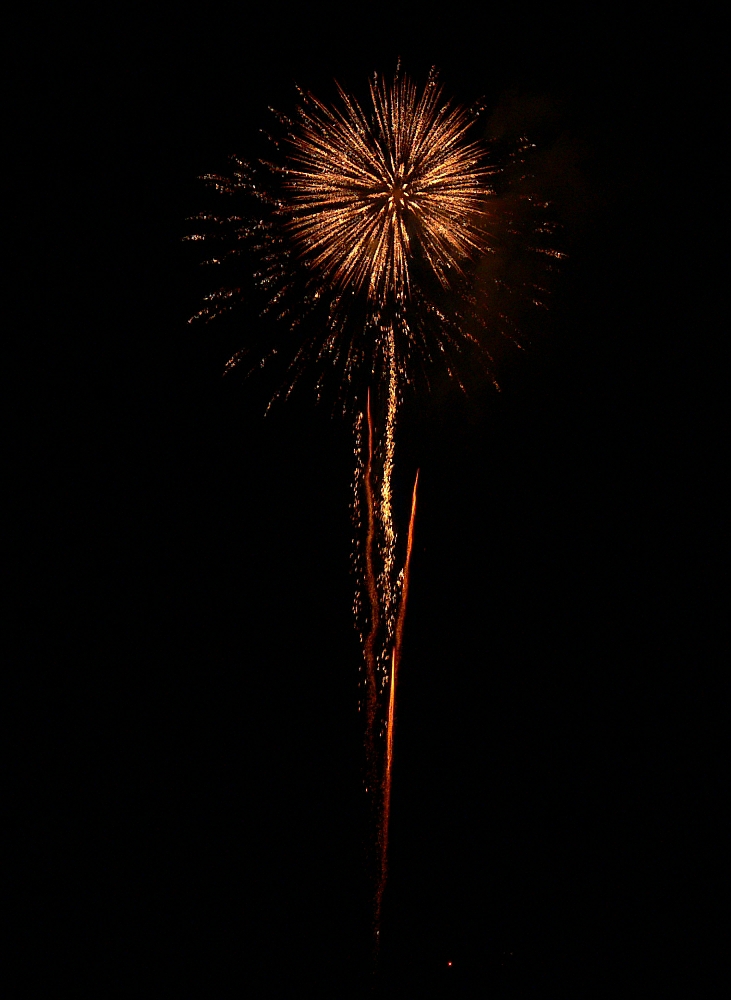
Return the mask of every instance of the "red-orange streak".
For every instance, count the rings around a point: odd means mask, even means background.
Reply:
[[[413,543],[418,477],[417,469],[413,492],[401,597],[397,621],[394,647],[392,651],[387,732],[387,741],[384,779],[382,816],[380,836],[381,857],[380,874],[380,882],[378,891],[377,908],[380,915],[380,906],[386,880],[389,825],[395,713],[395,701],[397,670],[401,652],[408,590],[410,561]]]
[[[410,518],[407,541],[407,548],[404,569],[401,598],[395,633],[393,681],[395,681],[395,671],[400,658],[403,640],[403,633],[407,603],[409,580],[410,564],[413,542],[419,470],[417,470],[412,495],[412,501]]]
[[[370,604],[371,614],[370,628],[364,646],[367,674],[367,737],[369,756],[372,750],[374,732],[377,690],[376,685],[376,667],[374,651],[375,642],[380,621],[380,609],[374,565],[375,511],[375,504],[372,479],[373,443],[373,428],[370,405],[370,390],[368,390],[367,401],[368,451],[365,473],[365,489],[367,513],[367,532],[365,553],[366,571],[365,575]]]

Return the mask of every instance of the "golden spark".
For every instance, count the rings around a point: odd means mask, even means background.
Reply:
[[[484,148],[466,138],[474,119],[465,109],[447,104],[433,72],[421,94],[409,79],[396,77],[391,87],[375,76],[370,83],[371,113],[338,86],[342,108],[329,108],[307,94],[296,133],[290,137],[291,155],[285,187],[290,194],[286,207],[291,234],[305,260],[329,279],[337,289],[366,290],[369,300],[382,306],[389,300],[403,302],[410,293],[414,261],[422,259],[443,287],[448,287],[450,271],[462,274],[463,260],[487,250],[485,222],[489,217],[488,204],[492,191],[486,179],[494,172],[485,165]]]

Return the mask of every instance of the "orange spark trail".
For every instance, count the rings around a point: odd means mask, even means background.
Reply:
[[[408,593],[410,560],[412,550],[419,471],[417,469],[412,496],[412,502],[407,542],[407,548],[404,567],[400,607],[396,627],[394,652],[395,656],[395,664],[397,665],[400,659],[403,637],[403,633]],[[393,677],[395,681],[395,667]]]
[[[367,748],[369,757],[372,761],[372,745],[375,720],[377,692],[376,683],[376,660],[374,648],[379,624],[379,601],[373,555],[375,535],[375,504],[372,480],[373,450],[373,427],[371,413],[369,388],[367,398],[368,454],[364,478],[368,524],[365,551],[366,572],[365,573],[371,612],[370,628],[364,644],[364,654],[367,672]]]

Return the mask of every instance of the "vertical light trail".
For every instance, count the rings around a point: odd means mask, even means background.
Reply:
[[[384,814],[385,839],[387,842],[388,828],[388,821],[390,810],[391,768],[393,753],[393,739],[395,708],[396,670],[397,661],[395,647],[392,651],[391,664],[391,674],[389,690],[389,703],[387,729],[387,736],[385,782],[384,799],[385,803]]]
[[[391,664],[386,739],[386,748],[383,777],[381,822],[379,831],[380,867],[376,901],[376,926],[380,925],[380,914],[387,876],[390,811],[395,714],[397,673],[401,654],[405,618],[408,595],[409,574],[414,532],[418,479],[419,473],[417,469],[413,490],[405,560],[402,578],[401,596],[396,624],[394,645],[391,652]]]
[[[396,651],[394,646],[391,655],[391,664],[386,741],[386,752],[384,766],[380,822],[378,833],[379,861],[378,882],[376,892],[375,910],[376,932],[379,933],[382,901],[387,879],[390,812],[391,780],[393,749],[393,739],[395,712]]]
[[[415,520],[419,470],[417,470],[412,495],[412,501],[410,518],[407,541],[407,547],[402,581],[401,598],[395,633],[394,662],[397,667],[400,660],[403,638],[403,634],[408,594],[410,562],[412,550]],[[395,667],[392,677],[392,685],[395,680]]]
[[[368,769],[371,770],[373,759],[373,746],[377,697],[375,644],[380,621],[380,606],[374,560],[375,524],[375,501],[373,487],[373,429],[369,388],[367,398],[368,447],[364,480],[367,514],[367,530],[365,550],[365,576],[370,605],[370,617],[369,630],[364,643],[364,656],[367,674],[366,681],[366,699],[367,715],[366,748],[368,759]],[[368,783],[370,787],[373,782],[373,776],[369,774]]]
[[[393,324],[389,324],[386,337],[386,347],[388,390],[383,452],[383,468],[380,492],[380,520],[383,538],[381,587],[387,630],[384,643],[387,647],[392,638],[394,601],[395,596],[393,577],[396,537],[393,524],[392,493],[392,476],[394,467],[395,447],[395,435],[398,397],[395,340]]]

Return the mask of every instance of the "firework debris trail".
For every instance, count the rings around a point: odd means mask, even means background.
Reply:
[[[370,390],[366,404],[367,446],[363,448],[362,477],[363,507],[356,506],[365,538],[363,582],[368,601],[368,626],[362,636],[365,669],[366,745],[366,788],[371,806],[375,855],[373,859],[373,917],[374,949],[378,951],[382,906],[387,874],[394,729],[396,705],[396,680],[402,652],[416,509],[418,470],[413,487],[410,518],[403,566],[400,573],[396,573],[396,533],[394,529],[392,485],[395,439],[396,395],[389,392],[384,429],[379,448],[374,444],[378,436],[372,413]],[[356,474],[356,491],[360,479]]]
[[[365,513],[358,503],[359,477],[356,467],[356,532],[361,538],[365,532],[363,586],[368,606],[367,625],[362,634],[363,656],[366,671],[365,682],[366,721],[366,789],[370,799],[376,854],[374,861],[373,923],[375,947],[377,951],[383,895],[386,882],[391,786],[391,764],[393,757],[393,723],[395,715],[395,668],[401,653],[415,509],[412,504],[412,517],[403,569],[400,574],[396,573],[396,534],[394,523],[393,475],[395,461],[398,385],[394,328],[390,324],[383,330],[384,358],[384,377],[381,384],[386,383],[386,402],[382,433],[377,447],[370,388],[366,397],[367,445],[362,473]],[[384,713],[384,703],[387,698],[388,706]]]
[[[393,481],[398,400],[398,389],[393,328],[387,325],[383,332],[383,371],[377,384],[386,398],[382,401],[381,426],[374,419],[372,393],[368,388],[365,410],[357,422],[355,494],[356,536],[364,539],[360,576],[364,615],[361,635],[365,672],[364,680],[366,769],[365,784],[369,800],[372,827],[373,929],[374,950],[378,952],[382,906],[387,874],[394,729],[396,706],[396,680],[402,652],[416,509],[418,471],[413,487],[410,518],[402,569],[397,571],[397,536],[394,525]],[[359,430],[365,423],[366,441],[360,439]]]
[[[368,448],[364,479],[367,525],[365,551],[365,577],[370,607],[370,625],[363,647],[366,670],[366,748],[369,771],[374,751],[374,734],[377,698],[375,644],[380,622],[380,604],[376,577],[374,553],[375,541],[376,509],[373,487],[373,426],[370,402],[370,390],[368,390],[367,407]],[[368,786],[373,784],[374,776],[370,772],[367,777]]]

